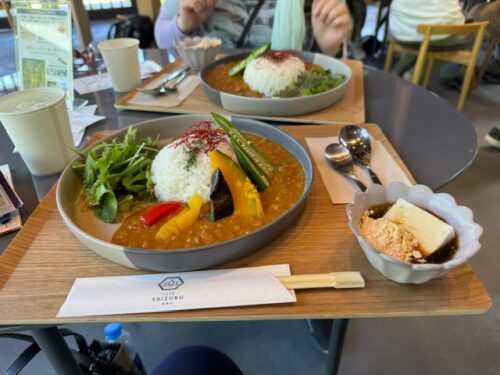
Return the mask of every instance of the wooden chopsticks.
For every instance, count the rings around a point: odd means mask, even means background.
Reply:
[[[365,287],[365,281],[359,272],[333,272],[326,274],[314,274],[302,275],[280,276],[277,277],[280,282],[288,289],[300,289],[323,288],[328,288],[332,287],[337,289],[344,288],[361,288]]]

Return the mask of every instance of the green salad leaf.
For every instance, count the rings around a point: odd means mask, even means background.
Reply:
[[[107,223],[114,222],[121,205],[130,202],[135,198],[145,201],[153,200],[153,183],[151,177],[151,163],[161,147],[158,140],[147,139],[140,144],[136,140],[137,128],[129,127],[122,141],[114,138],[111,142],[105,142],[95,146],[84,152],[76,151],[81,157],[71,165],[73,169],[81,179],[83,184],[86,204],[94,209],[95,215]]]
[[[325,92],[340,85],[345,79],[345,75],[340,73],[331,73],[330,70],[317,66],[316,66],[308,71],[301,73],[293,84],[282,91],[277,95],[280,97],[285,98],[307,96]]]

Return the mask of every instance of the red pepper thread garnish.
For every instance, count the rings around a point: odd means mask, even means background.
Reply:
[[[184,131],[179,138],[173,143],[174,147],[178,147],[182,145],[186,146],[188,151],[200,150],[207,154],[211,151],[217,148],[218,145],[222,142],[227,142],[227,138],[223,130],[219,128],[214,128],[211,121],[202,121],[192,125]]]
[[[167,201],[154,205],[141,215],[140,220],[143,226],[150,226],[154,224],[163,218],[180,210],[183,206],[181,202],[175,201]]]
[[[293,56],[294,57],[298,57],[298,55],[297,51],[291,50],[270,50],[261,56],[275,62],[281,62]]]

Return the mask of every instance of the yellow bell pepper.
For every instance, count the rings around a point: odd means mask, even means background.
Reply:
[[[203,202],[202,198],[198,195],[193,195],[188,201],[188,207],[183,209],[180,213],[169,220],[165,224],[164,223],[156,234],[156,238],[161,239],[167,239],[173,235],[176,235],[188,229],[195,224],[198,219],[201,208]]]
[[[234,214],[241,216],[250,216],[263,217],[264,213],[258,190],[245,173],[229,156],[217,150],[213,150],[208,154],[213,170],[219,168],[229,186],[232,195],[234,206]]]

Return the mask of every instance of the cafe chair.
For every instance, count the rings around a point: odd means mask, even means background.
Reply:
[[[412,78],[412,83],[419,85],[424,68],[424,64],[427,62],[423,83],[423,87],[427,87],[435,60],[449,62],[464,65],[466,69],[462,85],[459,99],[457,109],[462,112],[471,83],[488,22],[478,22],[455,25],[420,25],[416,28],[418,32],[424,34],[424,38],[419,48],[410,48],[400,45],[392,38],[388,48],[385,64],[385,71],[390,72],[394,54],[396,52],[417,56],[417,59]],[[475,35],[472,48],[467,47],[454,50],[450,50],[450,47],[434,46],[430,45],[431,35],[468,35],[466,34]]]

